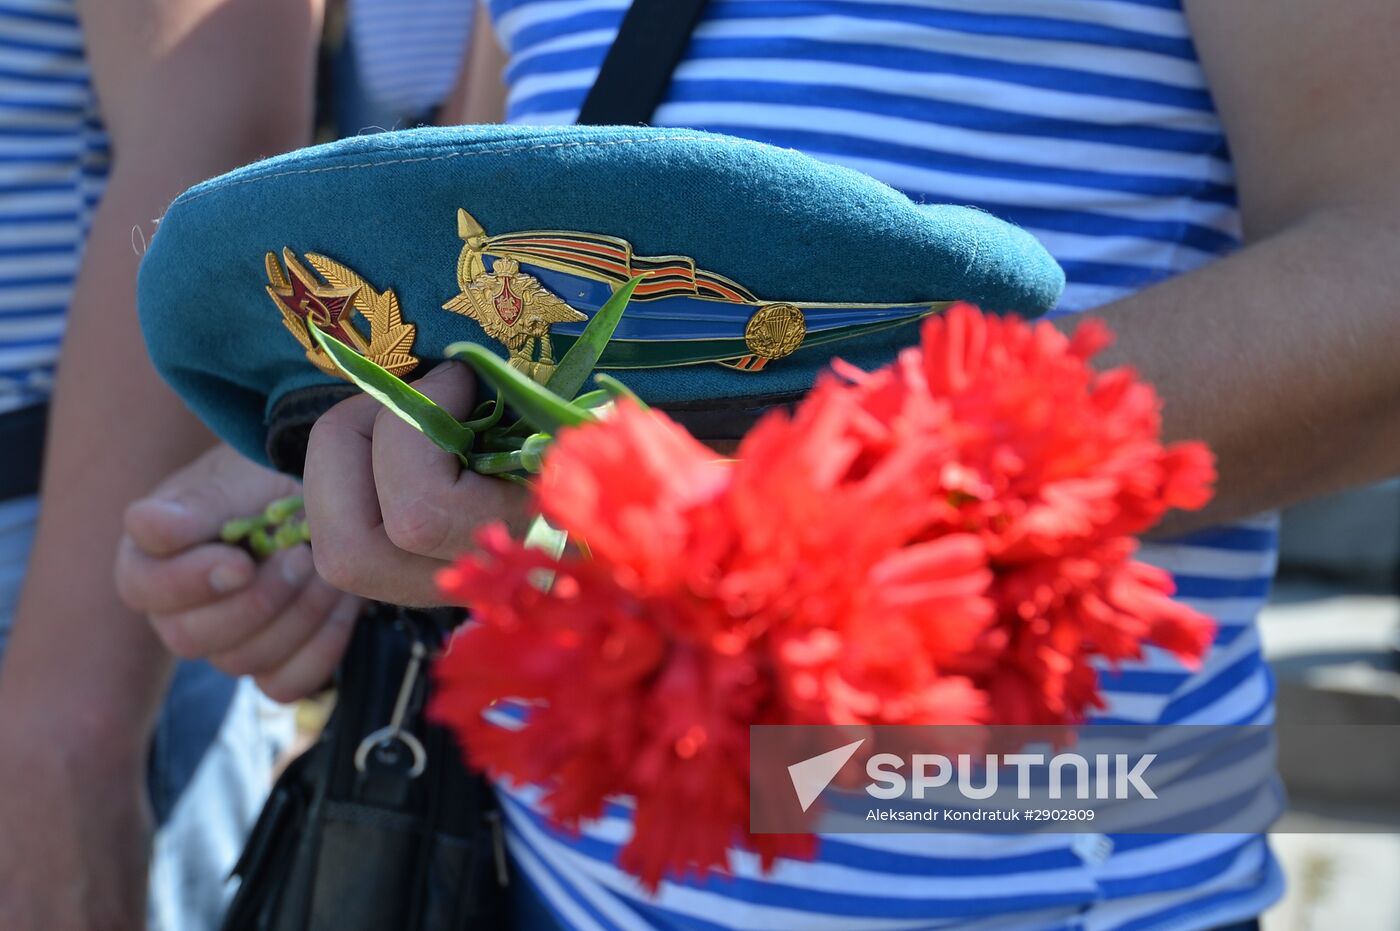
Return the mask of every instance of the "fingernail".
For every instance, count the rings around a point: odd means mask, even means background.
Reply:
[[[239,562],[227,562],[218,564],[209,573],[208,580],[210,587],[219,594],[226,594],[244,588],[251,580],[251,573],[247,564]]]
[[[298,546],[285,552],[280,565],[280,572],[287,583],[298,588],[307,581],[314,568],[313,559],[309,549],[304,546]]]
[[[192,513],[189,507],[177,501],[158,498],[149,498],[139,503],[143,509],[156,512],[162,517],[169,520],[184,520]]]

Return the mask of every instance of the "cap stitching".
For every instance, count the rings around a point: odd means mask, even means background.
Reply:
[[[574,141],[485,150],[459,151],[438,155],[299,169],[268,174],[216,184],[203,191],[182,196],[172,203],[172,208],[237,185],[242,185],[292,176],[337,171],[344,171],[416,163],[446,160],[463,157],[513,154],[547,149],[596,147],[635,144],[648,144],[673,141],[705,141],[711,144],[738,145],[765,148],[771,147],[753,140],[699,136],[692,133],[666,136],[612,140]]]

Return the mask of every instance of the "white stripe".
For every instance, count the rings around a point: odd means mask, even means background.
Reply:
[[[0,314],[9,311],[29,309],[33,307],[52,306],[64,306],[72,296],[72,283],[41,286],[13,286],[0,281]]]
[[[996,99],[993,107],[985,90],[989,89],[987,80],[942,74],[935,81],[895,69],[842,62],[813,62],[800,60],[756,58],[706,58],[687,61],[676,70],[676,80],[751,80],[800,85],[828,85],[952,104],[973,104],[1014,116],[1068,120],[1109,129],[1149,122],[1170,109],[1159,105],[1125,102],[1106,120],[1104,110],[1082,96],[1033,87],[1009,100]],[[1141,150],[1145,156],[1164,159],[1160,164],[1133,159],[1133,173],[1199,176],[1221,183],[1233,182],[1233,169],[1227,162],[1179,153]],[[1102,145],[1061,160],[1042,158],[1043,164],[1073,165],[1113,164],[1123,159],[1125,147]],[[1004,138],[1011,141],[1007,147],[1027,157],[1041,154],[1024,152],[1026,139],[972,130],[959,130],[982,139],[982,145]],[[1208,116],[1203,135],[1219,134],[1220,126]],[[1094,153],[1105,157],[1107,161],[1085,159]],[[1038,141],[1057,143],[1061,140],[1031,137]],[[1151,107],[1151,112],[1140,112],[1139,107]],[[1074,143],[1091,147],[1095,143]]]
[[[630,4],[630,0],[544,0],[521,5],[495,20],[495,31],[507,49],[514,52],[514,36],[522,29],[560,17],[579,15],[600,10],[625,10]]]
[[[47,160],[60,158],[75,159],[82,151],[81,140],[72,138],[45,136],[19,137],[0,135],[0,157],[13,159],[20,158],[28,158],[38,160]]]
[[[1028,230],[1053,254],[1065,259],[1081,256],[1092,261],[1134,265],[1142,261],[1142,240],[1127,236],[1092,236],[1057,230],[1050,230],[1027,226]],[[1216,259],[1215,255],[1181,244],[1167,258],[1171,272],[1179,274],[1202,267]],[[1092,302],[1075,304],[1080,309],[1097,306],[1127,295],[1131,291],[1119,288],[1110,290],[1108,297],[1095,299],[1086,294],[1073,296],[1080,300]],[[1069,292],[1056,309],[1063,311],[1071,309]],[[1098,291],[1103,289],[1086,285],[1076,287]],[[1210,223],[1202,223],[1203,227],[1215,225]],[[1231,211],[1229,221],[1235,220]]]
[[[978,13],[1047,18],[1074,21],[1094,25],[1103,24],[1171,38],[1182,38],[1190,35],[1179,12],[1136,6],[1123,6],[1116,10],[1111,2],[1088,6],[1081,0],[981,0],[976,7]],[[853,2],[884,4],[889,0],[847,0]],[[947,3],[928,3],[929,6],[947,8]],[[917,6],[917,2],[908,5]]]
[[[1269,694],[1271,673],[1267,664],[1261,664],[1244,682],[1215,701],[1184,717],[1177,723],[1181,725],[1211,724],[1240,719],[1264,702]]]
[[[649,898],[653,905],[707,921],[714,921],[722,915],[726,926],[763,931],[774,928],[801,928],[805,931],[854,931],[858,928],[873,931],[901,931],[924,925],[921,921],[856,919],[745,902],[719,893],[664,881],[655,895],[648,897],[636,879],[614,867],[586,856],[544,835],[532,825],[514,819],[511,824],[549,858],[557,870],[578,876],[578,885],[593,883],[624,898],[637,899]]]
[[[1190,889],[1107,901],[1090,911],[1086,917],[1085,931],[1110,931],[1134,920],[1167,910],[1182,903],[1231,889],[1252,890],[1237,917],[1226,918],[1216,917],[1221,913],[1194,915],[1185,919],[1178,917],[1160,926],[1163,930],[1180,931],[1219,927],[1223,921],[1238,920],[1256,915],[1278,898],[1282,890],[1275,877],[1276,869],[1271,866],[1263,838],[1242,848],[1240,854],[1226,870]]]
[[[708,20],[695,31],[696,38],[795,38],[880,45],[892,48],[983,58],[1018,65],[1033,64],[1109,76],[1137,77],[1150,74],[1154,81],[1190,89],[1201,89],[1205,81],[1197,64],[1150,53],[1101,45],[969,33],[903,21],[866,19],[839,15],[819,15],[799,17],[764,19]]]
[[[1150,845],[1116,853],[1094,869],[1099,879],[1122,879],[1154,874],[1190,865],[1220,855],[1255,841],[1255,835],[1211,833],[1207,834],[1176,836],[1162,835],[1161,841]]]
[[[0,248],[11,246],[45,246],[64,247],[71,246],[77,237],[73,223],[22,223],[6,222],[4,198],[0,196]]]
[[[35,20],[9,14],[4,8],[0,6],[0,34],[7,39],[50,45],[57,47],[74,47],[77,38],[71,25]]]
[[[608,28],[562,34],[536,43],[526,48],[520,50],[511,56],[510,67],[515,68],[527,63],[536,57],[552,53],[576,50],[583,48],[604,48],[610,45],[616,34],[616,30]],[[682,68],[694,62],[685,62],[678,67]]]
[[[1178,598],[1181,603],[1209,616],[1218,622],[1236,624],[1251,621],[1255,618],[1265,602],[1261,597],[1229,597],[1227,598]],[[1261,573],[1262,578],[1272,573]]]
[[[1068,283],[1056,310],[1064,312],[1077,313],[1106,305],[1132,295],[1132,289],[1107,285],[1097,285],[1077,283]]]
[[[772,881],[822,891],[844,889],[892,898],[961,900],[981,898],[996,893],[1005,882],[1002,874],[951,876],[897,876],[820,861],[781,861],[773,873],[763,873],[758,857],[749,851],[730,849],[729,857],[734,876]],[[929,860],[969,861],[1067,848],[1066,837],[1007,837],[933,834],[900,836],[886,849],[909,856],[921,852]],[[1022,876],[1018,893],[1028,895],[1059,892],[1075,885],[1085,885],[1081,868],[1045,869]],[[633,835],[630,821],[611,816],[582,823],[582,835],[609,844],[624,846]],[[537,792],[532,787],[510,793],[513,799],[536,813],[543,813]],[[832,835],[841,843],[866,839],[861,835]]]
[[[77,174],[75,170],[79,153],[74,151],[71,162],[44,162],[30,161],[3,165],[3,182],[6,186],[29,185],[54,185],[74,182]],[[12,209],[0,199],[0,222],[8,216],[12,219],[17,215],[26,212]],[[0,226],[0,235],[5,231]]]
[[[66,328],[66,321],[62,314],[22,320],[10,320],[0,314],[0,347],[7,340],[19,340],[48,339],[56,345],[61,338]],[[9,350],[0,348],[0,360],[6,360]]]
[[[565,894],[555,879],[550,876],[533,852],[514,836],[508,836],[507,843],[518,864],[523,867],[534,885],[554,907],[562,913],[562,917],[569,922],[569,927],[583,931],[605,931],[575,904],[570,896]]]
[[[967,175],[841,154],[820,153],[822,160],[855,168],[902,190],[949,192],[953,202],[970,203],[989,200],[1015,204],[1030,204],[1049,210],[1087,211],[1124,219],[1164,223],[1187,221],[1229,235],[1237,235],[1239,228],[1238,212],[1223,206],[1191,204],[1184,207],[1178,200],[1165,200],[1147,195],[1113,191],[1087,190],[1066,185]],[[1087,259],[1091,256],[1059,255],[1058,260]],[[1162,244],[1161,254],[1183,246]],[[1151,264],[1142,255],[1136,264]],[[1152,259],[1162,258],[1144,249]]]
[[[1153,151],[1066,140],[981,133],[949,125],[822,106],[773,105],[743,102],[725,103],[668,103],[657,109],[656,125],[690,126],[702,123],[734,125],[763,129],[785,129],[823,132],[839,125],[841,135],[956,156],[1050,169],[1076,165],[1094,166],[1123,164],[1131,152],[1130,171],[1119,171],[1125,178],[1132,176],[1201,180],[1199,164],[1209,161],[1196,156],[1179,156]],[[1094,190],[1097,197],[1141,201],[1150,195]],[[987,187],[1015,184],[1007,179],[960,175],[960,179],[981,181]],[[995,196],[1018,203],[1040,203],[1010,191]],[[968,198],[980,196],[969,191]]]
[[[1137,559],[1176,574],[1238,580],[1253,579],[1272,574],[1274,559],[1271,551],[1255,552],[1182,545],[1142,544]]]

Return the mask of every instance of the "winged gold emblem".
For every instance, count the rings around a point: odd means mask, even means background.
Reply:
[[[282,314],[284,324],[305,350],[308,360],[329,375],[342,375],[334,363],[315,343],[309,328],[314,326],[330,334],[395,375],[402,376],[415,369],[420,362],[412,353],[416,325],[404,322],[397,297],[392,290],[378,291],[349,267],[322,255],[307,253],[305,259],[325,281],[318,280],[299,260],[291,249],[284,247],[282,256],[287,268],[284,272],[275,254],[269,251],[264,257],[269,284],[265,289]],[[357,313],[369,326],[368,338],[352,322]]]
[[[546,382],[556,366],[550,336],[550,327],[556,324],[586,321],[587,317],[550,292],[536,277],[520,271],[518,261],[509,257],[496,258],[489,274],[477,249],[480,229],[465,211],[459,211],[459,234],[464,241],[463,259],[458,266],[458,281],[461,292],[443,305],[444,309],[467,316],[476,321],[488,336],[504,344],[509,352],[509,364],[538,382]]]

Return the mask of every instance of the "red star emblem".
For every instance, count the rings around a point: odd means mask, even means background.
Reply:
[[[347,324],[358,288],[333,288],[320,284],[299,263],[292,261],[287,264],[290,272],[290,289],[284,292],[279,288],[279,296],[289,310],[312,325],[349,345],[354,345],[358,342],[350,333]]]

